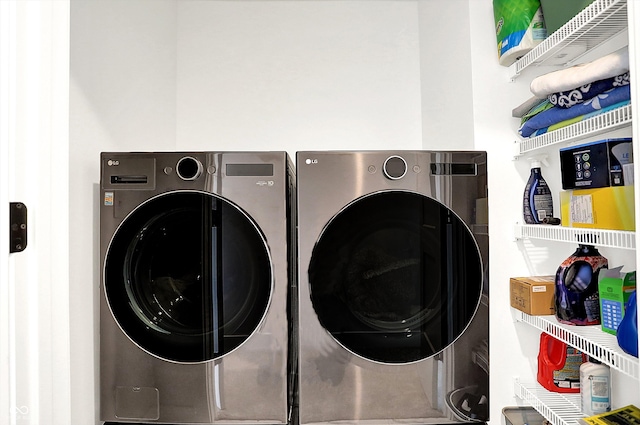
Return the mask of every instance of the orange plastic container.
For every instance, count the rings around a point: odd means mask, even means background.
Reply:
[[[544,332],[540,335],[540,349],[538,357],[538,367],[537,380],[544,387],[550,391],[564,393],[580,393],[580,365],[588,360],[585,354]]]

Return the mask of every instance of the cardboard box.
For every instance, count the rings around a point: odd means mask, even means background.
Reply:
[[[616,335],[618,327],[624,316],[625,306],[630,296],[636,288],[636,272],[621,273],[621,267],[610,270],[601,270],[599,274],[598,288],[599,292],[601,316],[601,326],[603,331],[611,334]]]
[[[604,188],[560,191],[561,225],[568,227],[605,229],[612,230],[635,231],[635,219],[634,186],[616,186]]]
[[[593,142],[563,148],[559,150],[563,189],[583,189],[629,185],[633,185],[633,155],[631,138],[616,138],[614,139],[605,139]]]
[[[510,302],[511,306],[528,314],[533,315],[551,315],[555,314],[555,276],[551,275],[547,276],[519,277],[510,278]]]

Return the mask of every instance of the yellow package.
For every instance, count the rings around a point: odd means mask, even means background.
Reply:
[[[601,188],[560,191],[561,213],[562,226],[581,228],[591,228],[615,230],[635,231],[634,186],[615,186]]]

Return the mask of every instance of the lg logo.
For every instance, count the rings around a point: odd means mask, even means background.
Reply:
[[[318,160],[317,159],[313,159],[307,158],[305,162],[309,165],[310,164],[317,164],[318,162]]]
[[[108,160],[107,163],[108,166],[117,166],[119,165],[119,161],[117,160]]]

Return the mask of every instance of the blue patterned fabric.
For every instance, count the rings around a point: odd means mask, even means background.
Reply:
[[[548,99],[544,99],[534,106],[526,113],[521,117],[521,125],[528,120],[534,116],[546,110],[553,108],[554,106]]]
[[[529,137],[534,137],[539,136],[548,132],[556,130],[578,122],[583,121],[592,117],[612,110],[617,109],[630,104],[630,99],[625,101],[621,102],[605,107],[600,110],[595,111],[579,116],[556,123],[550,126],[541,128],[534,131]]]
[[[569,108],[563,108],[556,106],[546,110],[528,119],[520,128],[519,132],[522,137],[530,137],[536,130],[547,127],[559,122],[570,119],[596,111],[600,111],[604,108],[630,99],[630,85],[626,85],[614,88],[597,95],[586,101],[575,105]]]
[[[613,88],[630,84],[629,74],[628,72],[614,77],[601,80],[586,84],[580,87],[569,90],[554,93],[548,96],[549,103],[562,108],[568,108],[592,98],[597,95]]]

